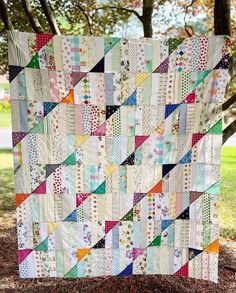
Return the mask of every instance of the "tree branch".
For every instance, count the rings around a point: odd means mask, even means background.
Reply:
[[[186,18],[188,13],[189,8],[192,7],[193,3],[194,5],[195,0],[192,0],[190,4],[186,6],[185,10],[184,23],[184,27],[186,32],[189,37],[190,37],[194,34],[192,26],[191,27],[187,26]],[[192,31],[189,31],[189,27],[191,30]]]
[[[234,121],[223,130],[223,144],[227,141],[229,137],[231,137],[236,131],[236,118]]]
[[[81,11],[85,18],[87,22],[90,34],[91,35],[93,34],[92,27],[90,23],[90,20],[88,15],[85,10],[81,5],[77,4],[76,7]]]
[[[230,106],[236,102],[236,94],[235,94],[223,103],[222,108],[223,111],[227,110]]]
[[[153,10],[154,0],[143,0],[143,11],[141,19],[143,25],[144,37],[152,37],[153,32],[152,23],[152,18]]]
[[[30,1],[26,0],[21,0],[21,3],[23,8],[25,12],[25,13],[29,19],[30,24],[35,32],[38,33],[42,33],[44,32],[42,27],[39,21],[32,11],[32,7],[31,6]]]
[[[9,17],[8,18],[7,7],[6,2],[4,0],[0,0],[0,16],[3,22],[6,29],[8,30],[12,30],[14,29],[11,21]]]
[[[95,8],[95,12],[96,11],[93,15],[92,18],[94,15],[95,14],[96,14],[97,11],[102,10],[110,9],[114,9],[128,12],[135,15],[138,19],[142,22],[143,17],[136,11],[135,10],[123,7],[116,6],[112,6],[106,5],[106,6]]]
[[[46,1],[48,0],[40,0],[41,5],[44,13],[47,19],[49,25],[53,34],[55,34],[60,35],[61,34],[59,28],[55,19],[52,13],[48,2]]]

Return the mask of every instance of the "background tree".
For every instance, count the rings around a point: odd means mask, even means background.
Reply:
[[[219,35],[230,35],[233,30],[235,33],[236,21],[230,15],[231,10],[236,16],[236,0],[231,0],[232,4],[232,10],[230,6],[230,0],[177,0],[173,1],[163,0],[113,0],[104,1],[88,0],[75,0],[71,1],[63,0],[36,0],[32,1],[28,0],[8,0],[6,5],[6,0],[0,0],[0,14],[2,22],[0,22],[0,54],[2,57],[0,60],[0,73],[4,74],[7,70],[7,47],[6,30],[16,29],[21,31],[38,32],[50,32],[56,34],[68,34],[91,35],[97,36],[102,35],[116,35],[128,37],[127,28],[131,23],[135,28],[134,32],[136,36],[153,37],[164,35],[168,35],[168,37],[182,37],[212,33]],[[236,76],[235,61],[236,45],[232,45],[231,68],[230,72],[232,77],[227,89],[226,96],[226,101],[223,106],[223,110],[226,111],[236,102]],[[236,132],[236,118],[232,123],[225,128],[223,134],[223,142],[225,142],[232,134]]]

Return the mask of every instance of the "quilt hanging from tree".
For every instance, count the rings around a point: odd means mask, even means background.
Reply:
[[[226,36],[198,37],[165,40],[147,39],[123,39],[112,37],[84,37],[26,33],[14,31],[9,33],[9,72],[13,128],[13,142],[18,244],[19,273],[21,278],[50,277],[76,278],[115,275],[122,276],[141,274],[166,274],[204,279],[217,282],[219,242],[218,201],[220,182],[220,167],[222,136],[222,107],[226,85],[228,81],[229,40]]]

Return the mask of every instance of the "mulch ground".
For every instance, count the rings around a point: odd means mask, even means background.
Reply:
[[[184,278],[171,276],[142,276],[120,277],[103,277],[87,279],[78,279],[68,280],[51,278],[39,279],[30,279],[22,280],[18,278],[17,249],[17,244],[14,220],[11,222],[5,223],[0,221],[0,292],[41,292],[54,293],[71,292],[106,293],[120,293],[134,293],[138,292],[143,293],[150,292],[183,293],[187,292],[212,293],[222,292],[223,293],[236,293],[236,278],[235,274],[236,268],[236,243],[225,243],[221,245],[219,261],[219,280],[218,285],[210,282],[188,278]]]

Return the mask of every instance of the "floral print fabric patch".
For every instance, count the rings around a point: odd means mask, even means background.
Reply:
[[[9,76],[11,88],[11,102],[13,121],[13,136],[14,168],[17,216],[19,273],[21,278],[50,277],[74,278],[115,275],[125,276],[135,274],[167,274],[198,278],[217,282],[218,255],[219,249],[218,205],[222,132],[222,106],[226,85],[228,81],[229,40],[226,36],[198,37],[165,40],[147,39],[124,39],[109,37],[84,37],[26,33],[14,31],[9,33]]]

